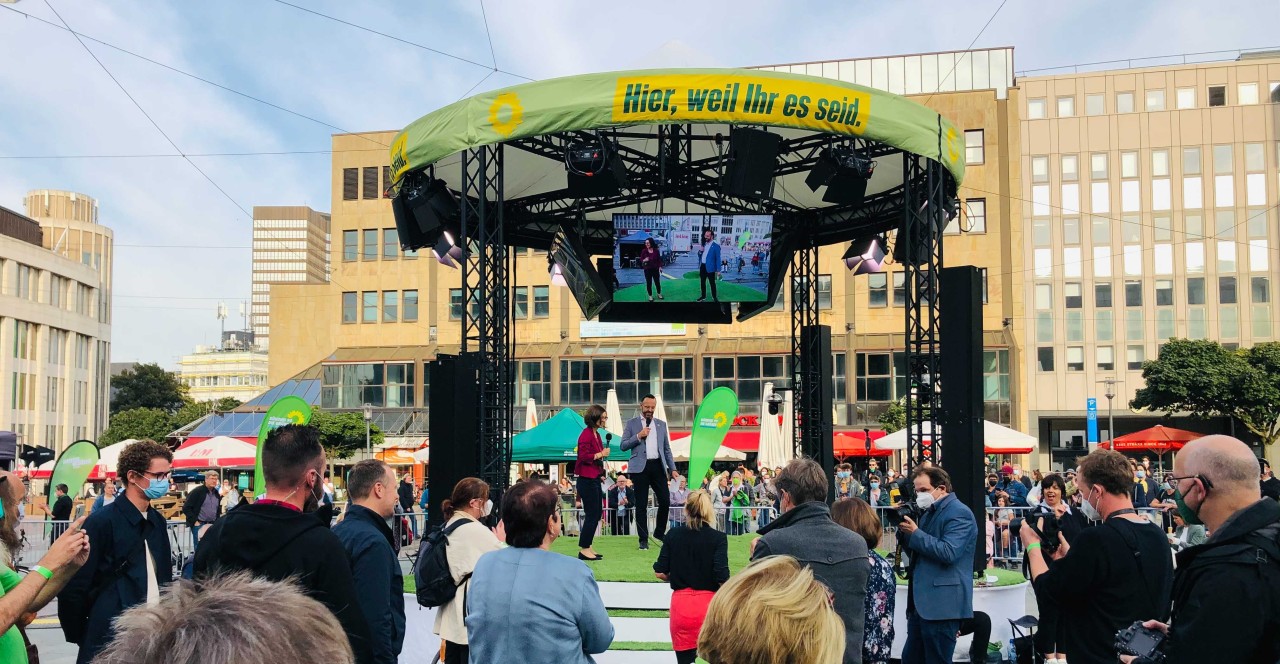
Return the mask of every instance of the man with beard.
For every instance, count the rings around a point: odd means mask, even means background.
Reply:
[[[323,476],[326,460],[317,429],[303,425],[286,425],[269,432],[262,449],[262,465],[266,483],[265,497],[253,504],[240,507],[217,521],[202,536],[195,556],[194,569],[196,577],[244,570],[277,582],[293,576],[307,594],[326,605],[343,627],[358,663],[372,662],[369,628],[361,611],[347,554],[339,538],[313,515],[324,493]],[[271,611],[271,607],[245,607],[262,620]]]

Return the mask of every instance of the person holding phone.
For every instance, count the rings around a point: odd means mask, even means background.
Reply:
[[[584,521],[579,540],[579,559],[589,561],[599,561],[603,557],[592,549],[592,543],[601,520],[604,498],[600,479],[604,474],[604,459],[608,457],[610,451],[604,444],[599,431],[606,425],[608,416],[603,407],[596,403],[587,408],[584,418],[586,425],[578,440],[576,469],[578,493],[585,513]]]

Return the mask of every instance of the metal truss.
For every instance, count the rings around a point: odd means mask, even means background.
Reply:
[[[916,158],[904,160],[904,195],[902,201],[903,222],[897,240],[904,263],[907,385],[905,400],[907,428],[907,461],[913,467],[927,459],[937,464],[942,462],[940,345],[939,270],[943,264],[943,248],[942,233],[948,217],[950,180],[940,163]]]
[[[512,431],[513,333],[509,284],[512,260],[504,234],[503,175],[503,144],[473,148],[463,152],[461,162],[462,175],[460,241],[465,255],[461,263],[463,299],[461,351],[478,357],[479,370],[476,414],[458,413],[459,417],[475,416],[478,420],[477,458],[480,478],[499,491],[505,490],[509,482],[510,444]]]
[[[802,332],[807,326],[818,325],[818,293],[816,284],[818,275],[818,248],[812,244],[804,244],[793,252],[790,289],[792,301],[791,355],[790,359],[794,404],[793,440],[794,454],[814,457],[819,444],[823,417],[830,419],[831,413],[822,413],[819,383],[824,379],[820,371],[820,363],[808,363],[803,360],[818,351],[807,347]]]

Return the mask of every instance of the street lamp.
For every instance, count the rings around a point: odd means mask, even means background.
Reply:
[[[1110,437],[1113,442],[1116,437],[1116,433],[1114,427],[1114,423],[1113,406],[1112,402],[1115,395],[1115,387],[1118,382],[1115,378],[1109,378],[1098,381],[1106,386],[1106,391],[1104,395],[1108,401],[1108,424]],[[1111,448],[1114,449],[1114,443]]]
[[[366,424],[366,454],[371,453],[371,433],[370,435],[371,422],[373,414],[373,408],[371,404],[365,403],[363,406],[363,417]]]

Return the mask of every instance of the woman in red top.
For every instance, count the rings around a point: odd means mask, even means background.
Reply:
[[[603,493],[601,485],[601,478],[604,473],[604,460],[610,452],[603,445],[598,429],[605,426],[607,418],[604,407],[594,404],[589,406],[585,414],[586,427],[578,439],[575,473],[577,477],[577,489],[584,511],[584,520],[579,540],[580,552],[578,557],[583,560],[592,561],[601,560],[602,556],[594,551],[591,545],[601,520],[603,505]]]
[[[664,299],[661,291],[660,272],[662,265],[661,256],[657,248],[656,243],[652,238],[647,238],[639,256],[640,264],[643,270],[649,301],[653,302],[653,291],[656,286],[659,299]]]

